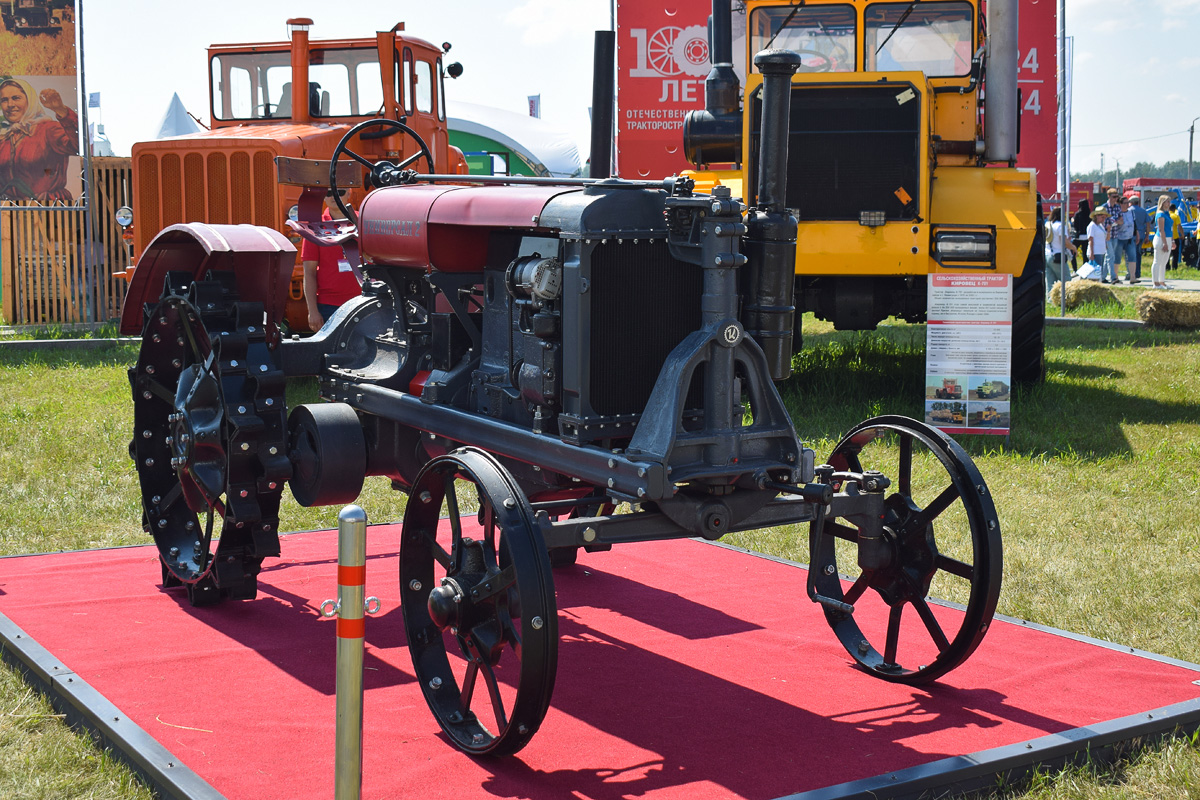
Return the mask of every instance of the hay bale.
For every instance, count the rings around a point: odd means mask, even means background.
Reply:
[[[1176,329],[1193,329],[1200,328],[1200,293],[1175,291],[1152,290],[1142,294],[1135,300],[1135,307],[1139,317],[1145,325],[1161,328]]]
[[[1066,287],[1066,308],[1072,309],[1089,302],[1098,304],[1119,303],[1118,299],[1113,291],[1106,285],[1096,281],[1078,279],[1069,281]],[[1050,299],[1051,305],[1058,306],[1062,304],[1062,282],[1058,282],[1052,287]]]

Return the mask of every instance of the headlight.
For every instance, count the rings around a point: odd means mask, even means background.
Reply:
[[[994,265],[995,255],[995,240],[993,232],[952,230],[954,231],[935,231],[933,238],[933,255],[940,265],[946,262],[967,262]]]
[[[292,205],[288,210],[287,215],[289,220],[294,221],[298,221],[298,205]]]
[[[121,206],[115,213],[115,219],[123,228],[127,227],[133,222],[133,213],[130,207],[126,206]]]

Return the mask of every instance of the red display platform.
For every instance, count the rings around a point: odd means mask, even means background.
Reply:
[[[558,676],[550,712],[531,744],[512,759],[474,761],[449,747],[415,685],[398,608],[397,526],[371,526],[368,533],[367,592],[382,599],[382,613],[367,620],[363,798],[772,798],[804,792],[823,797],[861,787],[899,785],[915,776],[987,762],[984,752],[1050,752],[1055,742],[1086,742],[1090,733],[1124,730],[1153,714],[1186,725],[1200,718],[1200,668],[998,619],[972,659],[938,683],[921,689],[883,682],[853,668],[817,608],[805,598],[805,570],[796,565],[698,541],[649,542],[581,556],[579,565],[555,572],[561,636]],[[170,794],[262,800],[332,797],[334,760],[334,621],[319,617],[319,603],[336,595],[336,532],[293,534],[283,538],[283,556],[262,571],[259,599],[193,610],[181,590],[161,590],[156,551],[151,546],[0,559],[0,600],[6,657],[58,687],[81,715],[80,685],[95,689],[93,726],[119,747],[142,745],[141,769],[157,758]],[[938,617],[958,615],[954,608],[937,607]]]

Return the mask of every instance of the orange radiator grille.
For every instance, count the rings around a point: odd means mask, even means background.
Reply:
[[[150,151],[140,154],[136,162],[138,194],[135,221],[139,253],[163,229],[174,224],[186,222],[206,222],[214,224],[252,224],[277,228],[281,222],[273,153],[266,150],[224,150],[180,153]]]

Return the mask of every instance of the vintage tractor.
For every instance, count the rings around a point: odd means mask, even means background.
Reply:
[[[967,454],[945,435],[915,420],[890,415],[869,419],[851,430],[822,465],[798,439],[774,382],[789,376],[793,309],[762,301],[781,278],[791,280],[797,225],[782,203],[780,176],[787,157],[788,84],[798,58],[788,51],[765,51],[755,59],[765,78],[759,201],[750,209],[721,187],[699,195],[689,181],[570,180],[419,175],[387,161],[370,161],[369,192],[349,222],[317,222],[325,186],[305,189],[297,228],[306,236],[341,244],[361,266],[362,296],[345,304],[311,339],[284,339],[278,330],[295,254],[287,238],[267,227],[184,224],[170,227],[149,245],[134,277],[121,326],[142,335],[141,355],[130,373],[136,423],[131,450],[140,478],[145,527],[159,547],[164,585],[183,585],[193,605],[254,596],[262,559],[279,554],[279,506],[285,482],[301,505],[339,505],[356,499],[366,476],[386,476],[408,496],[399,549],[401,611],[416,676],[435,718],[457,748],[472,754],[509,754],[526,745],[544,719],[555,683],[558,627],[552,565],[571,565],[580,549],[602,552],[617,544],[691,537],[716,540],[733,531],[799,524],[808,527],[811,562],[806,589],[857,666],[886,681],[923,684],[945,674],[973,653],[990,624],[1001,584],[1001,541],[997,515],[985,482]],[[291,376],[318,376],[324,402],[285,408],[284,383]],[[366,161],[348,148],[367,125],[395,129],[396,122],[370,121],[347,132],[329,165],[330,189],[342,188],[341,154]],[[965,605],[961,615],[927,602],[930,592],[948,593]]]

